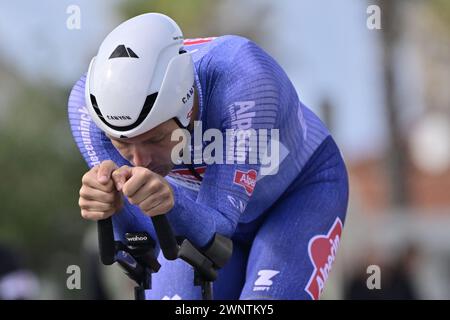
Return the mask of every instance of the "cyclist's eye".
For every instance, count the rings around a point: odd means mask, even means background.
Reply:
[[[115,148],[124,149],[127,145],[127,143],[119,141],[116,140],[114,143],[114,145],[117,147]]]
[[[167,135],[163,135],[147,140],[146,143],[149,144],[153,144],[158,143],[162,141],[163,141],[166,136]]]

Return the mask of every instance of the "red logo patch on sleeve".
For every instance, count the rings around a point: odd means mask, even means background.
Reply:
[[[332,265],[336,258],[337,251],[341,237],[343,225],[339,217],[338,217],[326,235],[317,235],[311,238],[308,245],[308,253],[314,268],[313,272],[305,289],[305,290],[314,300],[318,300],[324,288],[325,283],[331,270]]]
[[[252,170],[250,170],[246,172],[239,170],[235,170],[234,180],[233,182],[243,187],[248,195],[251,196],[255,187],[256,183],[257,174],[256,170],[250,169]]]

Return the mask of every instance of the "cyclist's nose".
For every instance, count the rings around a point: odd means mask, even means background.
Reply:
[[[134,166],[148,167],[151,163],[152,159],[151,154],[147,148],[147,150],[142,146],[136,145],[133,149],[132,157],[132,161]]]

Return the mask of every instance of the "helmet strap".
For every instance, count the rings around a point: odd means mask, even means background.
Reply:
[[[187,129],[187,128],[189,125],[188,123],[188,126],[183,126],[182,124],[177,117],[174,117],[173,119],[180,128]]]

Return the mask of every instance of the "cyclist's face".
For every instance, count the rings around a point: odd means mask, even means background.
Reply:
[[[132,165],[137,166],[145,167],[163,176],[167,175],[173,167],[174,165],[171,159],[171,152],[173,147],[180,142],[176,141],[171,141],[171,135],[174,130],[179,128],[175,121],[171,119],[152,129],[145,133],[135,137],[127,139],[119,139],[109,136],[114,146],[123,157],[129,161]]]

